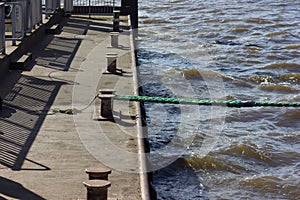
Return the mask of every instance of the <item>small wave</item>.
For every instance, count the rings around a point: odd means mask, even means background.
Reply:
[[[277,32],[272,32],[265,35],[265,36],[270,37],[278,36],[279,35],[284,35],[287,33],[284,31],[275,31]]]
[[[223,11],[219,9],[214,9],[210,10],[207,10],[206,13],[223,13]]]
[[[193,68],[191,69],[187,69],[183,70],[183,76],[188,79],[196,79],[201,78],[201,79],[203,78],[201,74],[200,70]]]
[[[219,19],[211,19],[207,20],[204,20],[204,23],[216,23],[222,21]]]
[[[228,40],[232,39],[236,39],[238,37],[231,35],[226,35],[228,36],[223,36],[222,39]]]
[[[278,78],[279,80],[287,82],[296,83],[300,83],[300,74],[282,74],[284,75],[279,75]]]
[[[273,25],[270,27],[276,28],[281,27],[285,27],[298,26],[298,23],[284,24],[286,23],[277,23]]]
[[[242,122],[246,124],[246,123],[255,122],[259,119],[266,119],[271,117],[272,119],[274,116],[274,114],[272,109],[268,110],[263,108],[264,112],[261,111],[261,109],[253,109],[255,108],[248,110],[241,110],[241,109],[234,112],[231,112],[231,114],[226,116],[226,121],[227,123]]]
[[[298,71],[299,73],[300,65],[300,64],[292,63],[277,63],[269,65],[268,65],[262,68],[265,69],[284,69],[290,71]]]
[[[295,110],[289,110],[283,113],[283,117],[289,120],[298,120],[300,116],[300,111],[298,110],[299,111]]]
[[[234,80],[233,83],[234,84],[237,86],[242,87],[246,87],[253,88],[253,86],[245,81],[239,80]]]
[[[272,160],[266,155],[257,149],[254,148],[246,144],[240,144],[233,146],[229,149],[225,151],[221,152],[219,152],[220,154],[229,155],[233,155],[241,157],[247,158],[247,160],[250,158],[258,160],[265,162],[269,164],[274,164]]]
[[[295,129],[298,128],[299,130],[300,126],[299,128],[300,111],[294,110],[287,110],[287,111],[276,117],[277,121],[275,124],[276,126],[283,127],[294,127]],[[297,135],[296,132],[295,135]],[[293,138],[295,139],[297,138]],[[296,141],[298,140],[294,140]]]
[[[238,19],[232,18],[228,18],[224,19],[220,22],[222,23],[226,23],[240,21]]]
[[[249,31],[249,28],[245,27],[237,27],[233,29],[232,28],[232,32],[239,33],[241,33]]]
[[[186,69],[182,72],[184,77],[188,79],[203,79],[203,77],[208,78],[222,78],[224,80],[233,80],[233,78],[228,76],[223,75],[215,71],[209,70],[200,70],[193,68],[189,69]]]
[[[265,24],[272,23],[269,21],[264,19],[258,18],[250,18],[245,21],[249,23],[254,23]]]
[[[194,156],[190,158],[186,158],[186,160],[191,167],[196,171],[201,170],[211,170],[224,171],[228,171],[233,173],[238,174],[242,171],[248,171],[247,169],[243,167],[233,163],[227,160],[220,158],[215,158],[207,155],[207,156],[203,158],[197,157],[199,156]]]
[[[288,5],[285,3],[272,3],[268,6],[276,6],[281,7],[285,7]]]
[[[262,62],[258,60],[243,59],[238,59],[234,61],[237,63],[244,63],[254,65],[261,64]]]
[[[248,79],[253,82],[261,84],[259,83],[269,83],[274,82],[273,78],[270,76],[262,76],[257,75],[253,76],[250,76]]]
[[[285,49],[300,49],[300,45],[290,45],[285,47],[283,48]]]
[[[172,16],[168,19],[171,20],[172,20],[176,21],[182,19],[182,16]]]
[[[281,85],[273,84],[271,85],[263,85],[259,86],[259,89],[267,91],[273,91],[285,93],[293,93],[298,91],[294,88],[292,88],[287,86]]]
[[[240,185],[245,187],[249,187],[253,190],[257,191],[262,193],[262,195],[266,193],[268,194],[273,193],[271,194],[276,194],[282,197],[282,193],[283,194],[287,197],[291,197],[288,199],[295,199],[300,196],[300,184],[287,182],[277,177],[273,176],[259,176],[261,177],[257,177],[249,178],[240,182]]]
[[[266,59],[273,60],[277,60],[282,61],[280,60],[286,59],[284,57],[279,55],[273,54],[272,55],[268,55],[267,54]]]
[[[146,20],[141,20],[141,23],[144,24],[157,24],[166,23],[170,23],[166,20],[162,19],[148,19]]]
[[[284,134],[281,138],[281,140],[290,145],[294,145],[293,144],[295,145],[300,144],[300,133],[294,133],[294,132],[290,134]],[[300,113],[298,111],[298,116],[297,116],[299,120]],[[287,124],[290,125],[292,124]],[[299,153],[298,156],[299,158]],[[291,125],[290,127],[292,127]],[[300,163],[299,164],[300,166]]]
[[[178,3],[185,2],[185,0],[172,0],[169,2],[174,3]]]

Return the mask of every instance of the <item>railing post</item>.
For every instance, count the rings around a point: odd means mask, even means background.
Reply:
[[[46,0],[46,5],[44,6],[46,6],[45,10],[46,14],[46,19],[51,15],[49,14],[60,8],[60,0]]]
[[[31,8],[32,18],[32,27],[35,28],[37,24],[38,25],[42,23],[42,1],[40,0],[32,0],[31,2],[31,6],[30,10]]]
[[[5,5],[10,6],[12,10],[11,11],[9,15],[11,21],[11,25],[12,37],[8,38],[4,38],[7,40],[12,40],[12,45],[16,45],[16,41],[18,40],[22,40],[24,36],[26,27],[25,26],[25,15],[23,7],[24,3],[24,0],[22,4],[22,2],[9,2],[5,3]]]
[[[32,15],[31,4],[32,4],[31,0],[23,0],[19,2],[24,2],[23,5],[23,13],[26,15],[24,16],[25,22],[25,33],[30,33],[32,30]]]
[[[5,10],[4,3],[0,3],[0,54],[5,54]]]
[[[64,7],[65,15],[71,15],[71,14],[73,10],[73,0],[64,0]]]

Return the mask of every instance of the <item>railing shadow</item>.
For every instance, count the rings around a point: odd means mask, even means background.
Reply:
[[[71,36],[67,37],[55,37],[52,35],[48,35],[40,45],[39,49],[37,49],[33,53],[34,59],[34,63],[40,66],[47,68],[64,71],[68,71],[73,60],[77,52],[82,41],[82,38],[76,38]],[[85,35],[89,29],[89,23],[88,21],[72,19],[66,18],[62,18],[64,19],[60,22],[60,26],[63,31],[70,34],[79,35]],[[25,69],[30,71],[34,64]],[[35,57],[36,54],[39,57]]]
[[[1,133],[0,138],[0,144],[1,148],[0,155],[0,164],[14,170],[22,170],[22,165],[26,159],[27,154],[35,139],[46,116],[45,114],[41,114],[40,110],[49,110],[61,86],[66,83],[59,81],[54,81],[36,78],[30,76],[22,75],[16,83],[11,82],[14,86],[10,92],[6,96],[4,100],[3,108],[0,114],[0,129]],[[26,160],[40,167],[36,170],[50,170],[50,168],[34,161],[28,159]],[[19,76],[16,72],[15,76]]]
[[[0,190],[0,194],[2,194],[10,198],[19,199],[41,200],[44,200],[44,198],[27,189],[21,184],[17,182],[5,178],[0,176],[0,181],[1,185]],[[6,199],[0,196],[0,200],[6,200]]]
[[[54,78],[45,76],[40,78],[24,75],[20,72],[14,71],[3,80],[0,84],[0,95],[4,100],[3,109],[0,113],[0,165],[16,170],[32,170],[34,169],[24,169],[22,166],[25,160],[39,167],[33,170],[50,170],[50,168],[40,163],[30,160],[26,157],[46,117],[45,112],[39,112],[50,109],[58,92],[62,85],[69,84],[77,84],[60,78]],[[68,71],[83,39],[74,37],[76,35],[86,35],[89,30],[98,31],[108,31],[112,27],[102,22],[92,22],[88,19],[86,19],[71,17],[73,18],[63,18],[60,25],[65,35],[56,37],[52,35],[47,35],[42,42],[37,45],[33,50],[33,62],[26,70],[31,70],[36,64],[41,67],[59,71]]]

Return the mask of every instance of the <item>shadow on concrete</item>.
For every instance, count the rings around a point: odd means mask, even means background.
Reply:
[[[50,168],[42,164],[27,158],[26,157],[46,117],[47,111],[50,109],[61,86],[67,84],[77,84],[60,78],[53,78],[49,72],[49,76],[37,77],[25,75],[18,71],[13,71],[4,78],[0,83],[0,95],[4,100],[3,109],[0,113],[0,165],[16,170],[50,170]],[[33,62],[26,70],[31,70],[35,64],[47,68],[60,71],[69,71],[71,62],[73,61],[81,43],[80,35],[86,35],[88,30],[105,31],[111,30],[111,25],[100,22],[92,22],[88,19],[71,17],[73,18],[65,18],[60,22],[60,26],[66,37],[55,36],[50,34],[45,37],[33,50]],[[35,166],[31,169],[26,169],[22,168],[24,161],[29,162]]]
[[[54,35],[48,34],[44,39],[39,45],[40,46],[33,51],[33,57],[34,61],[32,65],[28,66],[25,70],[30,71],[35,64],[48,68],[53,69],[64,71],[69,71],[70,65],[74,58],[78,50],[82,40],[81,38],[76,38],[75,35],[85,35],[90,28],[90,22],[87,20],[80,20],[71,18],[62,18],[64,19],[60,22],[60,26],[63,32],[70,34],[70,37],[54,37]],[[38,57],[34,56],[38,54]]]
[[[14,170],[21,170],[22,165],[26,158],[28,152],[37,135],[40,128],[46,116],[45,114],[41,114],[40,110],[49,110],[61,86],[66,83],[58,81],[51,81],[23,75],[21,77],[17,71],[16,73],[10,75],[20,78],[15,82],[6,81],[2,84],[9,88],[12,87],[11,91],[7,94],[5,96],[3,109],[0,114],[0,130],[2,134],[0,136],[0,164]],[[35,170],[50,170],[50,168],[31,160],[27,159],[27,160],[35,165]]]
[[[10,199],[12,198],[17,199],[21,199],[40,200],[44,200],[44,198],[27,189],[22,185],[21,184],[6,178],[0,176],[0,200],[6,200],[6,198],[2,197],[1,196],[1,195],[5,195],[6,196]]]

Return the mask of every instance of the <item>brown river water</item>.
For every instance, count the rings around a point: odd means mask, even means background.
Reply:
[[[203,1],[199,0],[139,0],[139,9],[138,61],[140,68],[144,95],[166,97],[174,97],[200,99],[235,99],[259,101],[283,101],[300,102],[300,0],[265,0],[261,1],[239,0],[226,1],[222,0]],[[154,184],[159,199],[300,199],[300,108],[264,107],[236,108],[156,104],[145,104],[152,155],[162,154],[162,158],[178,158],[170,165],[163,163],[163,159],[152,161],[159,166],[154,173]]]

